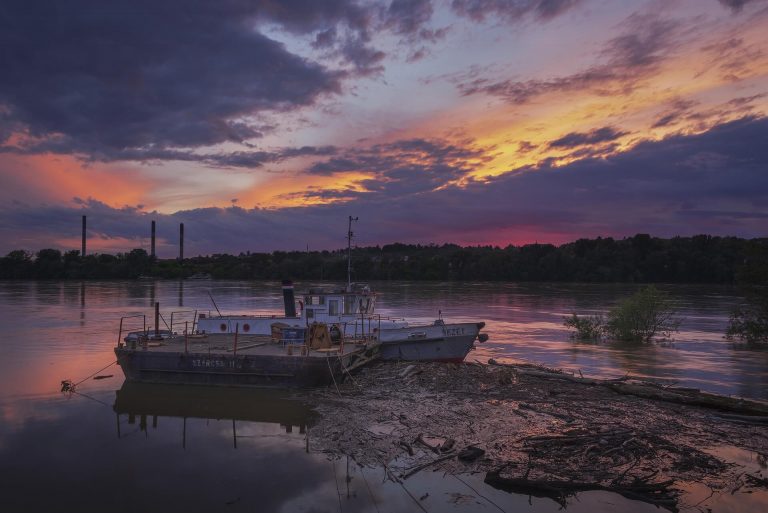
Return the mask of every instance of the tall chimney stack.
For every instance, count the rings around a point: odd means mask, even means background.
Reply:
[[[153,219],[151,222],[151,257],[154,259],[156,256],[156,223]]]
[[[81,257],[85,257],[86,253],[86,217],[84,214],[82,217],[82,242]]]
[[[179,260],[183,262],[184,256],[184,223],[180,223],[179,232],[180,241],[179,246]]]

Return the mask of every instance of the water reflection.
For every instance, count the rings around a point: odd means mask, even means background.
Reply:
[[[153,429],[157,427],[157,417],[172,417],[256,422],[276,424],[284,428],[286,433],[292,433],[295,426],[299,434],[304,434],[317,415],[308,405],[286,393],[270,390],[237,389],[217,387],[183,387],[171,385],[132,383],[124,383],[120,390],[117,390],[113,409],[118,416],[127,415],[128,424],[135,424],[135,417],[141,417],[141,430],[146,430],[146,418],[151,416]]]
[[[631,348],[605,344],[585,344],[572,341],[562,319],[572,312],[591,314],[603,312],[638,288],[630,285],[472,283],[391,283],[372,284],[381,293],[378,302],[380,312],[431,323],[441,310],[444,317],[463,321],[486,320],[490,340],[468,356],[470,360],[500,359],[529,361],[599,377],[615,377],[628,374],[716,392],[768,399],[768,352],[733,346],[723,338],[729,312],[738,299],[733,290],[726,287],[700,286],[664,286],[679,306],[684,321],[672,345]],[[41,393],[56,389],[61,379],[77,379],[110,362],[121,315],[152,314],[152,304],[158,300],[165,315],[182,303],[185,310],[209,313],[213,308],[209,292],[224,312],[259,313],[282,311],[282,295],[278,282],[183,281],[139,280],[130,282],[8,282],[0,283],[0,322],[4,326],[3,357],[0,361],[0,370],[6,377],[5,390]],[[297,283],[297,291],[315,285],[330,285],[319,283]],[[180,315],[174,314],[174,329],[183,329]]]

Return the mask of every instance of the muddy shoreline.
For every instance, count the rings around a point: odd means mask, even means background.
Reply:
[[[487,484],[506,491],[550,498],[564,506],[577,492],[602,489],[673,511],[690,508],[702,508],[691,488],[708,489],[710,494],[765,493],[768,483],[765,469],[768,458],[768,403],[756,401],[746,401],[632,380],[631,376],[611,381],[593,380],[531,365],[403,363],[382,363],[349,377],[337,386],[313,392],[312,400],[321,417],[308,434],[308,449],[334,457],[347,455],[363,466],[382,467],[388,479],[401,482],[420,472],[438,471],[454,475],[483,473]],[[728,458],[735,450],[755,455],[756,466],[747,467]]]

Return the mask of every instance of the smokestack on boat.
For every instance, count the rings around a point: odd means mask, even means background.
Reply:
[[[82,217],[82,242],[81,257],[84,257],[86,254],[86,217],[84,214]]]
[[[156,256],[156,223],[153,219],[151,222],[151,257],[154,259]]]
[[[292,282],[289,280],[283,280],[282,285],[283,292],[285,313],[286,317],[296,317],[296,310],[295,305],[294,290]]]

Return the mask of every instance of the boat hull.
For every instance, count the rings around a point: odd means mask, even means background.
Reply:
[[[473,348],[481,327],[476,323],[464,323],[460,324],[415,326],[393,330],[383,330],[379,333],[380,357],[385,360],[432,361],[461,363]]]
[[[327,386],[342,380],[347,369],[370,357],[371,350],[362,349],[339,356],[335,355],[320,357],[261,355],[244,355],[172,352],[155,352],[123,347],[115,349],[118,363],[122,369],[128,382],[176,384],[189,384],[213,386],[274,388],[303,388]]]

